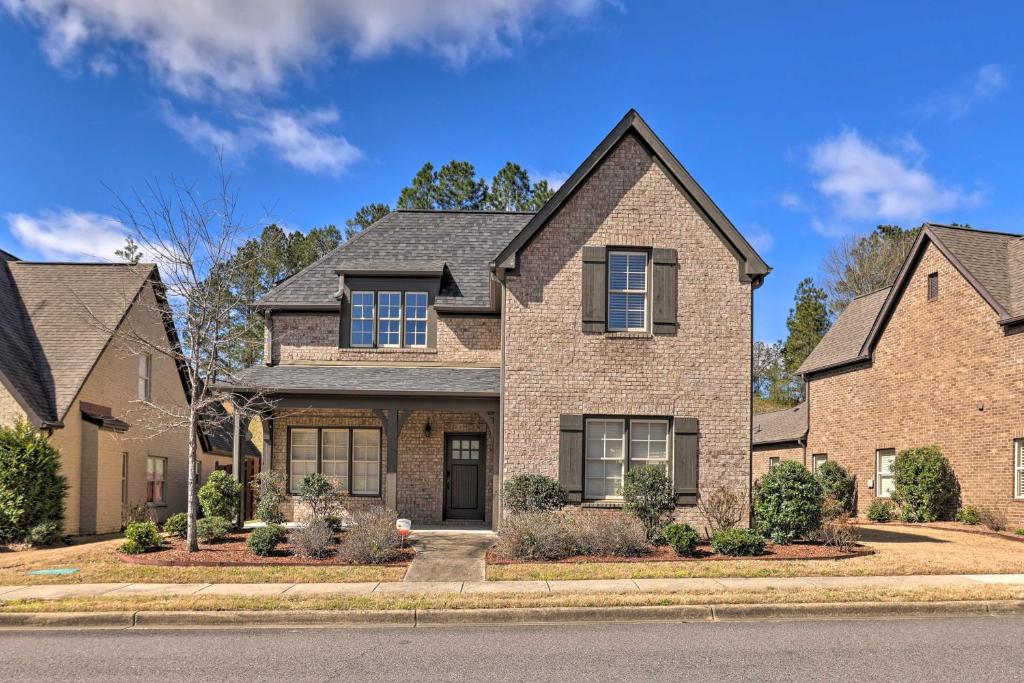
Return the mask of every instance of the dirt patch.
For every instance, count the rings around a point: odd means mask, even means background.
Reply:
[[[996,531],[980,525],[969,525],[953,521],[938,521],[940,522],[923,523],[919,524],[897,523],[871,523],[880,526],[885,526],[889,525],[916,528],[930,528],[941,529],[979,535],[989,536],[1007,539],[1019,542],[1024,542],[1024,535],[1017,534],[1012,530],[1005,530]]]
[[[149,566],[184,567],[250,567],[283,566],[325,567],[336,566],[357,566],[333,556],[325,559],[300,558],[293,555],[289,543],[280,544],[272,555],[265,557],[256,556],[246,546],[247,532],[231,533],[223,542],[201,544],[198,552],[190,553],[185,549],[185,540],[173,537],[166,539],[162,549],[139,555],[131,555],[117,552],[116,556],[123,562]],[[409,565],[416,552],[411,546],[400,550],[394,561],[374,566],[387,567],[404,567]]]
[[[631,563],[668,562],[694,562],[752,560],[836,560],[867,556],[875,553],[872,549],[860,545],[848,550],[843,550],[830,546],[799,542],[788,545],[767,544],[765,554],[760,556],[740,557],[726,556],[715,554],[709,544],[700,544],[695,557],[680,556],[669,547],[661,546],[657,547],[649,554],[633,557],[609,556],[575,556],[558,560],[521,560],[504,557],[494,548],[488,551],[486,558],[487,564],[500,565],[534,564]]]

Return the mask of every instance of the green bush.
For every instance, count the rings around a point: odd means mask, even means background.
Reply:
[[[278,524],[271,524],[266,526],[253,529],[250,533],[246,541],[246,545],[249,550],[256,555],[264,557],[271,555],[278,545],[284,542],[287,538],[287,534],[284,527]]]
[[[756,483],[754,501],[754,514],[757,532],[776,543],[785,544],[806,536],[817,530],[820,526],[823,500],[823,492],[820,483],[803,465],[795,461],[784,461],[772,468]]]
[[[269,471],[259,472],[254,481],[254,487],[257,498],[256,508],[254,512],[255,518],[268,524],[279,524],[286,520],[280,508],[285,499],[287,478],[282,473]]]
[[[868,510],[867,515],[868,519],[875,522],[887,522],[894,519],[896,512],[895,507],[890,500],[880,498],[876,498],[871,504]]]
[[[186,538],[187,534],[187,530],[188,518],[187,514],[182,512],[170,515],[165,521],[163,525],[163,531],[167,533],[182,539]]]
[[[688,524],[677,524],[673,523],[666,526],[664,532],[664,536],[667,542],[677,554],[685,556],[694,556],[700,539],[697,531]]]
[[[225,518],[218,516],[209,516],[197,521],[196,530],[198,539],[205,542],[210,543],[221,541],[227,537],[232,527],[232,522]]]
[[[53,545],[62,539],[61,527],[57,522],[50,521],[43,522],[33,527],[30,531],[28,538],[29,543],[35,547],[41,547]]]
[[[675,497],[671,481],[663,468],[655,465],[647,465],[628,471],[625,476],[622,491],[625,511],[639,519],[646,529],[648,539],[654,542],[662,542],[663,519],[666,513],[675,507]]]
[[[902,519],[908,522],[930,522],[942,519],[948,519],[951,515],[958,491],[956,479],[951,467],[936,445],[904,450],[897,455],[893,467],[895,489],[892,494],[893,501],[899,505]]]
[[[44,435],[24,421],[13,426],[0,428],[0,543],[19,542],[29,539],[32,529],[40,524],[51,522],[60,527],[63,521],[68,484],[66,478],[59,473],[60,453]]]
[[[299,488],[299,499],[309,507],[309,520],[318,520],[337,516],[343,506],[345,493],[336,487],[324,476],[320,474],[312,474],[306,476],[301,482]]]
[[[1024,528],[1018,528],[1014,530],[1014,534],[1020,536],[1024,536]]]
[[[765,538],[760,534],[750,529],[734,528],[720,531],[712,537],[711,544],[716,553],[728,556],[755,556],[764,554],[765,546]]]
[[[162,544],[162,538],[156,523],[149,521],[147,522],[134,522],[129,524],[124,532],[125,542],[121,548],[123,552],[130,554],[141,554],[159,548]]]
[[[849,511],[853,509],[855,481],[848,471],[836,462],[826,461],[818,467],[815,476],[821,486],[824,496],[833,498],[844,510]]]
[[[218,517],[232,521],[238,516],[242,490],[242,483],[234,481],[230,474],[223,470],[215,470],[204,485],[199,489],[198,498],[205,517]]]
[[[568,501],[567,491],[561,483],[554,479],[546,476],[535,474],[520,474],[511,478],[504,484],[502,494],[503,501],[507,510],[512,513],[539,511],[558,510],[564,507]]]
[[[968,505],[960,508],[957,512],[955,517],[956,521],[969,525],[979,525],[982,521],[982,515],[975,506]]]

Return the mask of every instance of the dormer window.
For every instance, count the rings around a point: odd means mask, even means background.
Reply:
[[[349,346],[355,348],[424,348],[428,347],[429,297],[428,292],[406,291],[351,291]]]
[[[396,348],[401,346],[401,292],[378,292],[378,309],[379,313],[378,328],[378,346]]]
[[[352,292],[351,315],[352,322],[351,335],[351,345],[355,347],[372,347],[374,343],[374,293],[365,291]]]
[[[428,297],[426,292],[406,292],[405,297],[405,346],[410,347],[427,347],[427,318]]]

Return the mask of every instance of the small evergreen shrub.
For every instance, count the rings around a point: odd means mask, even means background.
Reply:
[[[1024,528],[1018,528],[1014,530],[1014,534],[1020,536],[1024,536]]]
[[[160,547],[162,543],[160,532],[155,522],[131,522],[124,531],[125,542],[121,547],[122,552],[130,554],[139,554],[151,551]]]
[[[783,461],[771,469],[756,483],[754,501],[754,514],[757,532],[776,543],[787,544],[799,538],[807,536],[820,527],[823,498],[821,483],[801,464],[794,461]]]
[[[259,472],[253,483],[257,498],[257,502],[254,514],[257,519],[268,524],[279,524],[286,521],[280,508],[285,499],[287,478],[281,473],[269,471]]]
[[[287,534],[283,526],[276,524],[271,524],[266,526],[253,529],[250,533],[246,541],[247,548],[253,553],[258,556],[265,557],[271,555],[279,544],[283,543],[287,538]]]
[[[230,474],[223,470],[215,470],[198,492],[198,498],[205,517],[218,517],[232,522],[238,516],[242,490],[242,483],[234,481]]]
[[[899,506],[903,522],[929,522],[949,518],[958,493],[958,487],[952,468],[936,445],[904,450],[897,455],[893,467],[895,489],[892,494],[892,500]]]
[[[627,471],[625,476],[622,491],[625,511],[639,519],[644,526],[649,540],[653,542],[659,542],[663,540],[661,536],[665,514],[675,508],[675,496],[671,481],[663,468],[655,465],[647,465]]]
[[[318,559],[324,559],[331,556],[335,549],[334,530],[328,520],[313,520],[303,528],[292,531],[290,536],[292,549],[295,555],[299,557]]]
[[[197,521],[196,530],[198,539],[207,543],[212,543],[224,540],[228,535],[232,527],[232,522],[225,518],[218,516],[208,516]]]
[[[44,435],[26,422],[0,428],[0,543],[28,541],[32,529],[40,524],[51,522],[60,527],[63,521],[68,484],[66,478],[60,474],[60,453]]]
[[[568,493],[562,484],[553,478],[536,474],[520,474],[511,478],[504,484],[502,493],[504,505],[508,511],[515,514],[525,512],[556,510],[564,508],[568,501]]]
[[[309,520],[319,520],[338,515],[344,503],[345,494],[331,483],[323,474],[312,474],[306,476],[299,485],[299,499],[309,507]]]
[[[43,547],[53,545],[62,540],[61,526],[56,522],[52,521],[39,523],[31,529],[27,540],[33,547]]]
[[[958,522],[969,525],[979,525],[982,521],[982,517],[980,511],[974,506],[967,505],[960,508],[957,512],[955,518]]]
[[[716,553],[728,556],[756,556],[764,554],[765,548],[765,538],[760,534],[750,529],[734,528],[720,531],[712,537],[711,544]]]
[[[340,532],[344,528],[344,524],[341,515],[329,515],[324,517],[322,521],[325,522],[332,532]]]
[[[677,524],[673,523],[666,526],[664,531],[664,535],[667,542],[677,554],[684,556],[694,556],[700,539],[696,530],[688,524]]]
[[[883,498],[876,498],[871,504],[868,510],[867,515],[868,519],[875,522],[888,522],[894,519],[896,512],[895,507],[891,501]]]
[[[182,539],[186,538],[187,534],[188,515],[185,513],[176,513],[169,516],[165,521],[163,525],[163,531],[171,535]]]
[[[341,559],[354,564],[383,564],[393,561],[398,557],[403,542],[396,528],[397,514],[381,507],[358,512],[353,517],[353,525],[343,533],[337,552]]]
[[[527,560],[553,560],[582,555],[605,556],[638,556],[650,553],[651,548],[644,525],[636,517],[621,512],[571,509],[558,511],[528,512],[510,516],[503,521],[498,530],[498,552],[506,557]]]
[[[853,508],[855,484],[854,479],[844,467],[837,463],[829,460],[818,466],[815,476],[821,486],[824,495],[837,501],[844,510],[852,512]]]

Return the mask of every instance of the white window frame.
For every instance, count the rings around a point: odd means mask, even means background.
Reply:
[[[774,457],[769,457],[768,461],[768,465],[769,469],[770,469],[779,465],[782,459],[778,456],[772,456]]]
[[[1024,499],[1024,438],[1014,439],[1014,499]]]
[[[402,343],[409,348],[424,348],[427,346],[428,330],[428,319],[429,297],[426,292],[406,291],[403,309],[404,319],[402,326]],[[411,333],[414,340],[420,334],[418,331],[410,330],[410,323],[422,323],[423,329],[423,343],[409,343],[409,336]],[[410,314],[412,308],[410,300],[413,297],[417,299],[422,298],[423,303],[422,308],[422,318],[418,315],[414,316]],[[420,306],[417,305],[413,307],[419,310]]]
[[[812,472],[817,472],[818,468],[823,464],[828,461],[828,457],[827,453],[818,453],[812,455]]]
[[[152,355],[147,353],[138,355],[138,398],[143,401],[151,401],[152,370]]]
[[[288,464],[289,486],[290,493],[297,494],[304,478],[318,471],[319,437],[319,430],[315,428],[293,427],[288,432],[289,466]],[[313,452],[312,459],[305,456],[297,460],[295,456],[295,436],[297,434],[312,434],[312,442]],[[297,471],[296,463],[303,463],[302,471]],[[304,448],[308,448],[310,444],[299,444]],[[312,469],[305,464],[312,462]]]
[[[375,427],[293,427],[288,430],[288,460],[289,494],[297,494],[302,481],[307,476],[318,473],[324,476],[345,492],[355,497],[380,497],[382,493],[382,481],[381,470],[383,453],[382,430]],[[306,457],[295,460],[295,433],[314,435],[311,444],[301,444],[305,447],[314,446],[313,459]],[[335,445],[342,453],[328,459],[324,435],[328,433],[337,434],[340,440]],[[296,463],[303,463],[301,470],[297,472]],[[361,486],[356,485],[357,476],[363,482]],[[357,444],[357,434],[363,441]]]
[[[403,339],[403,326],[402,322],[403,306],[402,291],[378,291],[377,296],[376,308],[377,314],[377,331],[376,336],[379,348],[401,348]],[[383,327],[385,323],[394,323],[396,327],[394,333],[395,343],[384,343],[385,337]],[[384,316],[385,307],[381,304],[384,297],[397,297],[397,304],[393,306],[389,303],[388,308],[394,308],[395,315]],[[391,332],[387,331],[387,336],[391,336]]]
[[[670,456],[671,450],[670,437],[671,431],[669,421],[662,419],[629,419],[628,424],[628,430],[627,470],[646,465],[663,465],[667,476],[671,479],[671,463]],[[652,439],[648,433],[648,439],[642,440],[635,439],[634,425],[661,425],[665,426],[664,451],[664,457],[651,457],[650,448],[652,444],[660,444],[661,440]],[[634,444],[646,443],[648,448],[648,456],[642,458],[634,455]]]
[[[879,498],[891,498],[891,494],[882,494],[882,483],[883,479],[894,479],[894,474],[891,470],[888,472],[881,471],[881,460],[884,454],[891,454],[895,459],[896,451],[894,448],[885,448],[883,449],[876,449],[876,466],[875,495]]]
[[[368,496],[375,497],[381,495],[381,459],[382,455],[381,440],[381,431],[377,429],[352,429],[352,438],[350,452],[351,469],[350,474],[350,492],[352,496]],[[361,447],[366,447],[369,443],[357,444],[359,436],[373,435],[373,448],[369,451],[361,451]],[[357,482],[361,480],[372,483],[372,486],[362,486],[357,488]]]
[[[632,469],[643,466],[663,464],[670,482],[673,478],[673,458],[671,421],[667,418],[649,417],[607,417],[595,416],[584,419],[584,501],[622,500],[620,493],[595,495],[595,491],[588,487],[587,473],[591,463],[601,463],[603,469],[607,463],[621,462],[621,475],[616,478],[621,486],[627,473]],[[590,425],[615,423],[621,425],[622,432],[621,443],[622,455],[621,459],[604,457],[608,451],[607,443],[614,443],[617,439],[601,438],[602,446],[601,455],[597,458],[590,446]],[[660,439],[652,440],[648,434],[648,439],[640,440],[634,439],[634,425],[655,425],[665,425],[665,440],[664,457],[650,457],[650,444],[660,443]],[[638,457],[634,455],[635,444],[648,443],[647,457]],[[610,478],[603,472],[600,481],[606,481]],[[597,481],[596,477],[590,480]]]
[[[320,471],[331,482],[346,493],[349,489],[350,446],[351,448],[350,432],[349,428],[322,428],[320,432]],[[338,436],[337,442],[332,446],[328,446],[328,439],[326,438],[329,434]]]
[[[376,339],[376,299],[374,291],[364,290],[360,290],[351,292],[350,313],[350,346],[358,348],[370,348],[374,347]],[[355,325],[357,321],[364,322],[368,320],[370,323],[370,339],[369,343],[356,343]],[[356,317],[356,300],[358,295],[368,295],[370,300],[368,318],[363,315]],[[358,306],[363,313],[366,306],[361,304]]]
[[[619,476],[614,478],[619,482],[620,490],[626,471],[628,455],[626,421],[620,418],[594,418],[585,420],[584,431],[584,500],[618,500],[622,498],[618,492],[610,494],[604,491],[609,479],[604,468],[611,463],[619,463]],[[601,440],[602,445],[600,455],[589,447],[591,426],[603,425],[619,424],[621,428],[621,436],[618,440],[621,448],[621,458],[606,458],[609,449],[608,444],[615,443],[615,439],[606,439],[606,428],[603,432]],[[588,471],[591,467],[595,467],[597,463],[601,463],[603,476],[599,479],[602,483],[602,491],[599,496],[589,486],[590,480],[598,480],[588,476]]]
[[[147,488],[146,495],[147,503],[151,505],[164,505],[167,498],[166,493],[167,469],[167,458],[154,456],[147,456]],[[155,482],[159,482],[159,498],[156,494]],[[158,473],[160,478],[155,478]]]
[[[607,255],[607,268],[608,272],[607,283],[607,310],[608,330],[618,332],[645,332],[649,329],[650,307],[650,254],[644,251],[632,250],[610,250]],[[644,289],[612,289],[612,262],[614,256],[622,256],[626,258],[626,274],[630,273],[629,264],[629,258],[639,256],[644,258]],[[612,324],[612,298],[616,295],[625,295],[627,302],[630,295],[641,295],[643,299],[643,326],[635,327],[629,326],[628,306],[624,327],[617,327]]]

